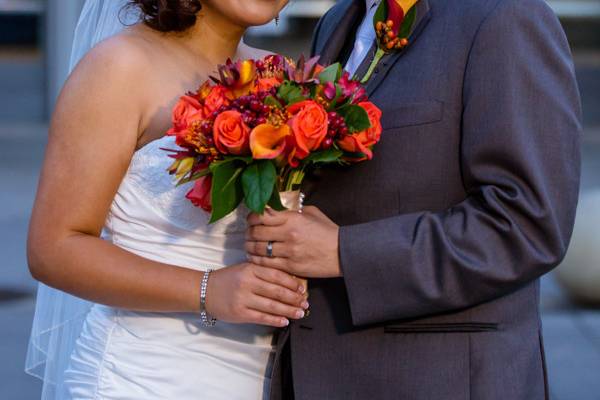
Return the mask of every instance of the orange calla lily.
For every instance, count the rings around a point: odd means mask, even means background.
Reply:
[[[234,98],[246,95],[251,92],[257,73],[256,65],[254,60],[245,60],[234,63],[229,59],[226,64],[218,67],[220,79],[213,78],[213,79],[231,90]]]
[[[239,78],[233,83],[232,90],[235,97],[238,97],[249,94],[251,92],[256,75],[256,71],[255,62],[252,60],[247,60],[236,63],[236,67],[239,74]]]
[[[409,10],[416,4],[418,0],[395,0],[398,5],[400,5],[405,13]]]
[[[284,139],[292,133],[288,125],[283,125],[278,128],[270,124],[262,124],[255,127],[250,134],[250,146],[254,159],[274,159],[281,155],[285,149],[286,145],[286,140]]]
[[[238,70],[240,75],[238,85],[242,86],[246,85],[250,83],[255,79],[256,73],[255,62],[252,60],[246,60],[238,63]]]

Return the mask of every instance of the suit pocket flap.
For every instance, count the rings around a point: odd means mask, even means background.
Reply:
[[[483,332],[498,331],[498,323],[468,322],[463,323],[431,323],[397,324],[385,326],[383,331],[386,333],[458,333]]]
[[[420,125],[437,122],[441,120],[443,116],[444,104],[442,101],[434,100],[419,102],[394,105],[390,107],[382,108],[382,117],[381,121],[384,129],[389,129]]]

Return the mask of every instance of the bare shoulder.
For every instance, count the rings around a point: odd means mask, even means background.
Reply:
[[[150,56],[148,52],[149,44],[141,36],[125,32],[106,39],[99,43],[84,56],[75,69],[73,74],[83,74],[90,77],[100,77],[110,75],[112,79],[124,78],[128,78],[142,75],[148,71],[150,63]]]
[[[133,148],[139,135],[149,96],[147,86],[143,84],[151,77],[151,55],[148,54],[147,45],[142,38],[124,32],[101,42],[88,52],[78,64],[69,77],[62,90],[53,114],[52,132],[67,135],[69,131],[68,127],[74,121],[89,127],[87,131],[99,130],[108,139],[111,135],[106,127],[116,125],[122,127],[115,141],[124,140],[125,136]],[[123,132],[131,132],[129,136]]]
[[[117,116],[126,110],[130,118],[134,116],[141,121],[143,117],[149,96],[148,91],[148,85],[144,84],[152,77],[152,54],[148,50],[150,45],[148,41],[138,35],[127,32],[123,32],[99,43],[82,58],[67,80],[59,98],[57,111],[70,113],[76,110],[96,109],[99,105],[106,112]]]

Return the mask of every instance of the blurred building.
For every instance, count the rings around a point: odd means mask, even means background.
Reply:
[[[50,111],[67,75],[73,34],[80,12],[85,0],[0,0],[0,46],[21,45],[30,45],[39,46],[44,53],[45,85],[45,115],[49,115]],[[295,56],[307,51],[310,38],[315,21],[334,4],[336,0],[291,0],[281,16],[279,25],[272,23],[262,27],[251,29],[247,39],[250,43],[276,51],[286,51],[287,55]],[[600,18],[600,0],[547,0],[562,19],[572,42],[584,43],[600,46],[600,30],[597,25]],[[282,37],[289,35],[293,40],[285,40],[286,44],[284,49]]]

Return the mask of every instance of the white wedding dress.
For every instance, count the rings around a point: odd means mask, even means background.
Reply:
[[[64,375],[62,398],[69,399],[209,400],[264,399],[268,391],[270,364],[273,354],[273,329],[260,326],[219,323],[213,328],[203,327],[197,314],[137,312],[95,304],[87,316]],[[134,153],[131,163],[114,199],[101,238],[140,256],[157,261],[200,270],[219,268],[244,261],[245,212],[240,209],[212,226],[208,224],[208,214],[193,205],[184,197],[191,184],[176,187],[172,177],[165,171],[172,161],[160,147],[176,148],[172,137],[165,136],[148,144]]]

